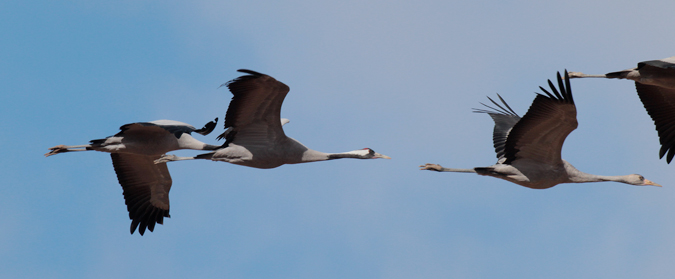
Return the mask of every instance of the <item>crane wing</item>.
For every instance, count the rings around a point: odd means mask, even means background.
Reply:
[[[641,70],[643,67],[648,66],[664,69],[675,69],[675,56],[667,58],[658,60],[652,60],[640,62],[639,61],[637,69]]]
[[[120,132],[119,132],[113,136],[121,136],[130,133],[146,133],[150,137],[155,135],[159,136],[164,133],[168,132],[174,134],[179,139],[182,133],[191,134],[193,131],[202,135],[207,135],[214,130],[218,120],[216,117],[213,121],[206,123],[204,127],[200,129],[197,129],[193,126],[182,122],[171,120],[159,120],[148,122],[138,122],[126,124],[120,127]]]
[[[638,94],[645,108],[655,124],[660,141],[661,147],[659,154],[661,159],[667,152],[666,163],[670,163],[675,155],[675,89],[666,88],[657,86],[644,84],[637,82],[635,83]]]
[[[565,71],[565,79],[564,84],[559,72],[557,78],[560,93],[549,79],[548,83],[553,94],[540,87],[547,95],[538,94],[527,112],[519,122],[513,128],[506,139],[505,150],[506,164],[511,164],[514,160],[526,159],[545,164],[562,164],[561,151],[565,139],[578,125],[576,117],[576,109],[573,99],[567,71]]]
[[[503,106],[499,104],[489,97],[488,98],[497,108],[481,103],[481,104],[490,109],[474,109],[474,112],[479,113],[487,113],[493,120],[495,124],[493,131],[493,145],[498,158],[498,162],[502,162],[505,157],[505,153],[504,151],[507,138],[512,128],[521,118],[510,107],[498,93],[497,95],[503,105]]]
[[[122,187],[126,205],[129,212],[129,217],[132,221],[130,228],[132,235],[138,226],[139,234],[144,235],[146,227],[152,232],[156,223],[163,224],[163,217],[170,217],[169,212],[169,193],[172,182],[166,163],[155,164],[154,160],[159,159],[159,155],[155,156],[151,156],[123,153],[111,153],[113,164],[118,180]]]
[[[235,137],[244,137],[251,138],[251,141],[264,141],[274,140],[285,137],[281,124],[280,113],[284,99],[290,89],[288,86],[267,75],[248,70],[241,69],[237,71],[249,74],[237,78],[225,84],[231,92],[233,96],[227,111],[225,121],[225,128],[234,127],[231,131],[222,134],[219,138],[227,138],[226,144],[233,141]]]
[[[211,133],[215,128],[217,124],[218,120],[217,116],[214,120],[207,123],[200,129],[195,130],[194,132],[198,133],[205,136]]]

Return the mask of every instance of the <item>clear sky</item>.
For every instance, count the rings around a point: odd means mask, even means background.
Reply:
[[[497,179],[469,174],[420,171],[417,166],[426,162],[463,168],[491,165],[496,162],[491,140],[492,119],[470,111],[498,92],[523,116],[541,85],[564,69],[594,74],[632,68],[637,62],[675,56],[675,1],[612,1],[523,1],[277,1],[59,1],[11,1],[0,1],[0,114],[2,118],[0,170],[0,278],[482,278],[670,278],[675,272],[675,171],[658,157],[658,136],[630,81],[590,79],[572,81],[580,126],[566,140],[562,156],[584,172],[607,175],[639,173],[665,187],[638,187],[618,183],[564,184],[545,190],[532,190]],[[109,156],[95,151],[43,157],[48,148],[60,144],[82,144],[114,134],[125,123],[163,119],[177,120],[200,126],[218,116],[221,121],[213,134],[198,139],[215,144],[231,94],[221,84],[239,76],[240,67],[268,74],[291,86],[281,114],[292,121],[284,127],[286,133],[316,151],[339,152],[369,147],[393,160],[344,160],[284,166],[269,171],[207,161],[174,162],[169,165],[174,183],[171,192],[171,217],[151,233],[130,235],[127,210]]]

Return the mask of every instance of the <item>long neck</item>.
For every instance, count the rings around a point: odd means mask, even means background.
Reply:
[[[340,153],[326,153],[310,149],[307,149],[303,154],[302,158],[302,162],[309,162],[329,160],[347,158],[364,159],[368,158],[358,150]]]
[[[628,175],[612,176],[607,176],[591,174],[580,171],[572,166],[571,164],[567,163],[566,166],[566,171],[568,172],[568,176],[571,183],[575,183],[598,182],[604,182],[608,181],[625,183],[630,184],[627,179]]]
[[[190,140],[192,141],[181,141],[179,144],[179,148],[182,149],[205,150],[215,150],[221,148],[221,146],[213,145],[204,143],[195,139]]]
[[[627,176],[609,176],[597,175],[580,172],[578,175],[569,178],[572,183],[599,182],[604,182],[609,181],[626,183],[630,184],[627,181]]]
[[[204,150],[215,150],[219,148],[221,147],[219,146],[209,144],[207,144],[196,139],[190,135],[186,133],[183,133],[178,140],[178,145],[179,149],[183,149]]]
[[[367,157],[366,158],[367,153],[364,154],[361,150],[357,151],[352,151],[340,153],[332,153],[328,154],[328,158],[329,160],[334,159],[349,158],[362,159],[366,159]]]

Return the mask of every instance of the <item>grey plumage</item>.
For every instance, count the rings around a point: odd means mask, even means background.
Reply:
[[[621,176],[602,176],[585,173],[578,170],[561,158],[561,151],[565,138],[577,127],[576,110],[567,72],[564,81],[558,72],[557,76],[559,91],[549,79],[550,92],[540,86],[544,94],[538,94],[527,112],[521,119],[499,95],[503,107],[491,99],[490,100],[498,109],[485,105],[489,109],[474,109],[475,112],[486,113],[490,115],[495,123],[493,138],[498,161],[495,165],[470,169],[457,169],[445,168],[436,164],[427,164],[420,166],[422,170],[429,170],[445,172],[472,172],[481,175],[496,177],[527,187],[535,189],[546,189],[561,183],[572,183],[613,181],[636,185],[648,185],[661,186],[636,174]]]
[[[169,217],[169,191],[172,185],[171,176],[165,163],[155,164],[154,161],[167,152],[180,149],[215,150],[220,146],[206,144],[193,138],[190,133],[194,132],[204,135],[208,134],[215,128],[218,118],[199,129],[185,123],[171,120],[160,120],[148,122],[140,122],[127,124],[120,127],[120,132],[107,138],[91,140],[90,144],[73,146],[60,145],[51,148],[44,156],[49,156],[61,153],[92,150],[111,153],[112,162],[119,182],[123,189],[123,193],[131,221],[130,231],[132,235],[137,227],[139,232],[142,236],[146,229],[153,231],[156,223],[163,224],[163,217]]]
[[[637,67],[620,71],[608,73],[604,75],[588,75],[578,72],[570,72],[570,78],[587,78],[585,77],[627,79],[635,81],[635,86],[640,99],[648,113],[654,122],[659,138],[661,146],[659,153],[659,158],[663,158],[667,153],[666,160],[669,164],[675,156],[675,56],[664,59],[639,62]]]

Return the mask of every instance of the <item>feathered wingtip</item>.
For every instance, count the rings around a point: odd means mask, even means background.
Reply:
[[[212,121],[208,122],[203,128],[196,130],[195,131],[195,132],[205,136],[209,134],[214,130],[216,126],[218,121],[218,117],[217,117]]]
[[[487,97],[497,108],[491,106],[481,102],[482,105],[490,109],[492,110],[473,108],[473,112],[476,113],[485,113],[492,114],[496,113],[501,114],[514,116],[519,117],[515,112],[505,101],[497,92],[497,95],[500,100],[504,106],[504,107],[498,103],[488,96]]]
[[[130,216],[131,221],[130,230],[131,235],[135,232],[137,228],[140,235],[143,236],[146,230],[146,229],[153,233],[156,224],[163,224],[163,220],[165,217],[170,219],[170,215],[168,211],[164,211],[155,209],[152,214],[144,218],[138,216],[137,215],[135,219],[130,212]]]
[[[256,76],[263,76],[264,74],[250,70],[246,69],[240,69],[236,71],[240,72],[245,73]]]
[[[220,85],[218,88],[225,86],[229,86],[229,85],[238,81],[240,81],[256,77],[264,76],[266,74],[264,74],[254,71],[246,69],[239,69],[238,72],[246,73],[250,75],[241,76]]]
[[[669,165],[675,155],[675,148],[674,148],[669,145],[662,145],[662,146],[659,151],[659,159],[662,159],[667,153],[666,161]],[[46,153],[45,156],[48,156]]]
[[[548,80],[548,84],[554,94],[552,94],[542,87],[538,87],[551,99],[554,99],[565,103],[574,104],[569,77],[568,71],[566,69],[564,72],[564,81],[559,72],[557,72],[557,80],[560,91],[557,89],[550,79]]]

